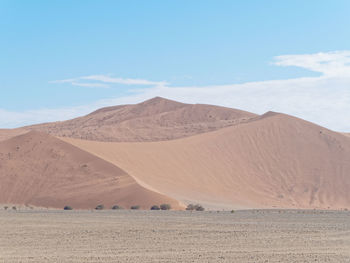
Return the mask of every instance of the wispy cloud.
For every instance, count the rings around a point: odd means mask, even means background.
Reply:
[[[140,85],[159,86],[164,86],[170,84],[164,81],[159,82],[146,80],[145,79],[141,79],[121,78],[114,78],[109,76],[103,75],[92,75],[90,76],[81,77],[81,79],[90,80],[99,81],[107,83],[112,83],[130,85]]]
[[[109,87],[111,86],[105,83],[112,84],[132,85],[155,86],[162,86],[169,85],[169,83],[164,81],[152,81],[143,79],[121,78],[112,77],[108,75],[91,75],[89,76],[85,76],[67,79],[50,81],[50,83],[68,83],[74,86],[89,87],[97,87],[97,88],[101,87],[104,88]]]
[[[75,86],[84,87],[89,87],[104,88],[108,88],[111,86],[101,83],[82,83],[73,81],[72,83],[71,81],[71,85]]]
[[[261,114],[270,110],[290,114],[338,131],[350,131],[350,82],[350,51],[336,51],[323,53],[299,55],[287,55],[275,57],[273,62],[279,66],[295,66],[321,73],[319,77],[309,77],[281,80],[274,80],[237,84],[202,86],[189,86],[171,87],[164,82],[154,82],[143,80],[120,79],[102,75],[89,76],[78,78],[80,83],[85,80],[96,81],[100,84],[119,83],[129,85],[149,85],[141,89],[134,90],[126,96],[98,101],[92,104],[78,107],[59,109],[44,109],[19,113],[0,110],[0,127],[13,127],[26,124],[69,119],[88,113],[98,108],[113,105],[139,102],[156,96],[160,96],[189,103],[204,103],[213,104],[236,108]],[[77,79],[61,80],[62,83],[76,83]]]

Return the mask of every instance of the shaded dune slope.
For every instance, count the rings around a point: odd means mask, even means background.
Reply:
[[[135,105],[126,105],[104,108],[96,111],[86,116],[67,121],[36,125],[24,128],[31,130],[35,130],[40,131],[57,136],[99,141],[113,142],[161,141],[181,138],[211,131],[243,122],[257,115],[247,112],[228,108],[209,105],[197,104],[186,104],[158,97]]]
[[[108,143],[65,138],[65,140],[120,167],[131,175],[143,186],[154,189],[183,202],[199,202],[209,207],[222,208],[274,207],[295,208],[350,208],[350,139],[343,135],[291,116],[270,112],[251,121],[216,131],[176,140],[161,142],[129,143]]]
[[[46,207],[61,208],[66,205],[84,209],[94,208],[97,204],[103,204],[107,207],[117,204],[127,208],[133,205],[138,205],[147,210],[152,204],[169,203],[175,208],[179,208],[178,202],[165,196],[146,189],[137,184],[135,180],[118,167],[103,160],[74,146],[46,134],[32,131],[28,133],[0,142],[0,203],[7,203],[22,204]]]

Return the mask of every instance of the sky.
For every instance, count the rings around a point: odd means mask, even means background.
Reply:
[[[0,128],[10,128],[37,123],[69,119],[86,114],[101,107],[129,103],[136,103],[158,96],[190,103],[203,103],[221,105],[261,114],[271,110],[296,116],[337,131],[350,132],[350,1],[346,0],[285,0],[254,0],[192,0],[162,1],[158,0],[138,1],[40,0],[0,0]]]

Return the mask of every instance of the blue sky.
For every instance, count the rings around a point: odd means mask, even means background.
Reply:
[[[345,116],[350,110],[350,86],[349,53],[350,1],[324,1],[320,0],[294,1],[158,1],[78,1],[33,1],[0,0],[0,127],[15,127],[33,123],[68,119],[86,113],[100,107],[122,103],[135,103],[154,96],[161,96],[186,102],[218,104],[260,113],[271,110],[292,114],[336,130],[350,131],[350,117]]]

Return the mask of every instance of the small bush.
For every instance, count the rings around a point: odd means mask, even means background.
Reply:
[[[116,205],[115,204],[112,208],[113,210],[117,210],[122,209],[120,206]]]
[[[8,208],[8,206],[5,206],[4,209],[7,210]]]
[[[102,204],[98,205],[97,205],[95,209],[96,210],[103,210],[104,209],[104,205]]]
[[[236,211],[232,210],[231,209],[231,213],[234,213]]]
[[[189,204],[186,209],[187,210],[191,211],[195,210],[194,207],[194,205],[193,204]]]
[[[199,204],[193,205],[195,204],[189,204],[186,209],[186,210],[193,211],[203,211],[205,210],[204,207],[203,207]]]
[[[13,206],[12,208],[13,210],[17,210],[16,206]]]
[[[171,205],[169,204],[161,204],[160,207],[161,210],[170,210],[171,209]]]
[[[64,210],[72,210],[74,209],[70,206],[66,206],[65,205]]]
[[[139,205],[135,205],[130,207],[132,210],[136,210],[140,209],[140,206]]]
[[[149,209],[152,210],[160,210],[160,207],[156,205],[154,205]]]

